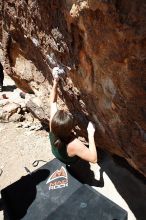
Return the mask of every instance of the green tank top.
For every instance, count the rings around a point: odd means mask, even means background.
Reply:
[[[55,147],[53,144],[56,139],[55,135],[51,132],[49,132],[49,136],[51,147],[52,152],[55,157],[61,161],[66,164],[70,164],[75,163],[78,159],[78,157],[77,156],[71,157],[68,156],[67,151],[66,145],[65,145],[60,148]]]

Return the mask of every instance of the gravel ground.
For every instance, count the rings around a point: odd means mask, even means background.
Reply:
[[[35,130],[30,131],[30,128],[18,127],[20,122],[16,123],[12,122],[8,123],[0,123],[0,135],[1,139],[0,144],[0,168],[4,171],[0,177],[0,190],[21,177],[21,176],[26,175],[26,171],[24,167],[27,167],[30,171],[34,170],[32,165],[33,161],[39,159],[43,160],[48,161],[53,158],[50,150],[48,138],[48,133],[44,130],[35,131]],[[15,95],[15,100],[18,96],[18,95],[14,93],[12,88],[16,89],[15,88],[15,84],[13,80],[9,76],[5,74],[4,83],[4,90],[1,94],[5,94],[10,100]],[[41,163],[38,165],[40,166],[43,164]]]
[[[16,123],[11,122],[9,123],[0,123],[0,167],[3,171],[0,177],[0,190],[4,188],[10,184],[21,178],[22,176],[27,175],[26,167],[31,171],[37,169],[45,163],[40,161],[37,167],[33,168],[32,163],[36,160],[40,160],[49,161],[53,159],[54,157],[51,152],[49,144],[48,136],[48,132],[44,130],[34,131],[36,130],[30,131],[29,128],[18,127],[20,124],[20,122]],[[14,82],[5,74],[4,86],[7,86],[7,88],[14,86]],[[7,90],[0,94],[6,94],[7,97],[11,97],[13,95],[13,91]],[[0,220],[4,219],[3,218],[3,213],[1,210],[0,215]]]
[[[26,171],[24,167],[26,167],[31,171],[35,169],[32,165],[33,161],[38,160],[42,160],[47,161],[52,160],[53,156],[50,150],[48,138],[48,132],[44,131],[45,130],[35,131],[29,131],[29,129],[21,128],[17,128],[17,124],[15,123],[6,123],[2,124],[1,122],[0,126],[1,140],[0,144],[1,148],[0,155],[1,160],[0,161],[0,168],[4,170],[0,178],[0,187],[1,189],[20,178],[21,176],[26,175]],[[43,162],[40,162],[38,167],[37,168],[42,165],[43,165]]]
[[[26,128],[17,128],[17,124],[15,123],[8,123],[2,124],[1,122],[0,127],[1,140],[0,145],[0,167],[3,171],[2,175],[0,177],[0,190],[12,183],[21,178],[22,176],[27,175],[27,172],[24,167],[26,167],[31,171],[32,171],[39,168],[41,166],[45,163],[40,161],[40,162],[37,167],[33,168],[32,163],[36,160],[40,160],[49,161],[54,158],[50,150],[50,148],[48,138],[48,132],[44,131],[45,130],[39,131],[30,131]],[[0,214],[0,220],[3,220],[3,211],[1,211]]]

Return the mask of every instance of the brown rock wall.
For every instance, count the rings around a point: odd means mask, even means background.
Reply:
[[[39,108],[42,109],[41,116],[44,120],[48,120],[49,104],[48,99],[48,95],[52,82],[51,69],[57,64],[67,65],[71,67],[70,75],[68,77],[60,87],[60,95],[63,105],[66,105],[75,116],[79,127],[83,129],[80,133],[85,135],[85,131],[88,120],[94,121],[97,128],[96,140],[97,146],[106,149],[111,152],[125,157],[129,162],[133,166],[146,176],[146,68],[146,4],[145,0],[121,1],[88,0],[84,1],[66,0],[59,1],[25,0],[11,0],[3,1],[4,18],[3,31],[3,45],[5,53],[5,65],[8,70],[9,75],[15,80],[21,89],[28,92],[34,93],[40,101]]]

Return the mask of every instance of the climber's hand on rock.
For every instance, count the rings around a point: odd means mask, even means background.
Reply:
[[[60,78],[59,74],[55,73],[53,76],[54,79],[59,80]]]
[[[95,127],[93,123],[91,122],[89,122],[88,125],[87,129],[88,135],[90,135],[94,136],[95,131]]]

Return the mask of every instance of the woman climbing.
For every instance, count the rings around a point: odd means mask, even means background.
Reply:
[[[88,148],[78,139],[73,135],[72,130],[74,126],[74,122],[73,117],[69,112],[62,110],[58,110],[57,107],[57,88],[60,78],[58,74],[53,74],[54,78],[53,83],[53,85],[50,96],[50,131],[49,135],[52,152],[57,159],[58,157],[58,159],[66,164],[70,164],[74,163],[80,158],[84,160],[89,162],[96,163],[97,161],[97,153],[94,138],[95,129],[92,123],[90,121],[87,128],[89,144],[89,148]]]

